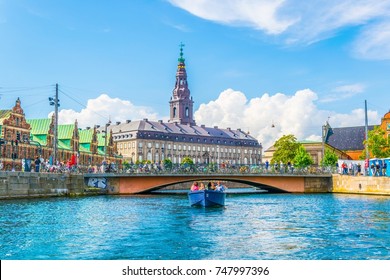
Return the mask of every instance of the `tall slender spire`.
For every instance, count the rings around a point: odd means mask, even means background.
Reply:
[[[183,50],[184,44],[180,42],[180,55],[178,59],[178,63],[176,75],[176,81],[175,86],[173,90],[173,94],[170,101],[170,122],[177,122],[181,124],[186,124],[195,125],[195,121],[193,119],[193,101],[190,95],[190,91],[188,87],[187,76],[185,65],[185,59],[183,56]]]

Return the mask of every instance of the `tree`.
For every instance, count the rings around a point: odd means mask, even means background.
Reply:
[[[286,164],[293,161],[298,149],[301,145],[302,144],[298,143],[296,138],[294,135],[290,134],[291,135],[283,135],[280,139],[276,141],[274,145],[275,149],[272,160],[271,159],[271,164],[278,163],[282,162],[282,163]]]
[[[325,166],[335,166],[338,160],[338,159],[337,155],[333,152],[329,150],[325,150],[324,158],[322,160],[322,165]]]
[[[189,157],[184,157],[181,163],[181,165],[192,165],[190,166],[194,165],[193,160]]]
[[[131,166],[131,164],[126,160],[124,160],[122,164],[122,165],[125,170],[129,169]]]
[[[312,163],[313,165],[313,160],[310,155],[305,149],[302,145],[300,145],[294,158],[293,162],[295,167],[298,168],[304,168],[310,166]]]
[[[167,158],[163,160],[163,163],[164,169],[171,170],[172,168],[172,161],[168,158]]]
[[[194,165],[193,160],[189,157],[184,157],[182,161],[181,162],[181,166],[183,169],[183,171],[188,172],[194,171]]]
[[[365,140],[363,143],[365,144],[368,143],[368,148],[369,152],[373,157],[380,158],[385,158],[390,156],[390,145],[387,140],[385,136],[385,131],[379,126],[375,126],[374,129],[368,132],[368,141]]]

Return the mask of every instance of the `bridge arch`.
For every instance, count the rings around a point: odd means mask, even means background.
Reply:
[[[295,175],[259,174],[238,174],[234,175],[218,174],[183,174],[179,175],[173,174],[156,175],[150,174],[115,174],[107,173],[105,174],[85,174],[85,178],[106,178],[109,191],[112,194],[136,194],[145,193],[163,188],[174,184],[191,182],[196,181],[226,181],[237,182],[259,187],[272,192],[288,192],[293,193],[316,192],[325,192],[331,187],[331,175]]]

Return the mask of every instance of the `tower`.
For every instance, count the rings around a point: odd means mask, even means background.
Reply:
[[[176,81],[175,86],[173,90],[173,94],[170,101],[170,122],[177,122],[183,124],[195,125],[195,122],[193,118],[193,105],[194,101],[190,95],[190,90],[188,89],[187,76],[185,66],[185,60],[183,56],[183,50],[184,44],[180,43],[180,56],[178,59],[178,65],[176,75]]]

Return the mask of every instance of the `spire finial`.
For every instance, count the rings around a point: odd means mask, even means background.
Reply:
[[[181,42],[179,46],[180,46],[180,56],[178,60],[179,62],[183,62],[183,64],[185,60],[183,56],[183,48],[185,45]]]

